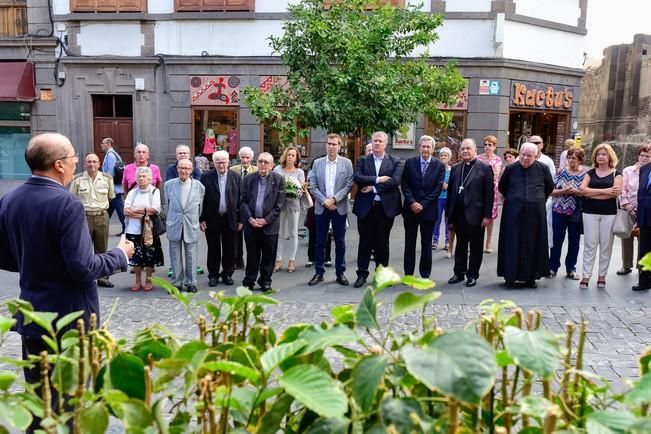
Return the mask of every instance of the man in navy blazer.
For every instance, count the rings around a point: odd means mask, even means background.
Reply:
[[[404,197],[403,216],[405,231],[404,264],[405,275],[413,275],[415,267],[415,252],[417,235],[420,226],[421,244],[421,253],[419,265],[420,277],[427,278],[431,275],[432,259],[431,241],[434,227],[438,214],[438,198],[441,192],[445,176],[445,167],[442,162],[432,157],[436,141],[430,136],[424,135],[419,139],[419,147],[420,155],[406,160],[402,175],[401,187]]]
[[[125,240],[124,235],[116,247],[105,253],[95,255],[89,232],[83,204],[65,187],[72,181],[78,158],[72,145],[66,137],[56,133],[48,133],[34,136],[28,144],[25,154],[26,161],[32,172],[32,177],[23,184],[0,198],[0,269],[20,273],[20,298],[31,303],[36,311],[56,312],[60,317],[75,311],[84,311],[83,318],[87,327],[91,313],[99,314],[99,303],[96,279],[126,270],[128,261],[134,250],[133,243]],[[41,337],[45,331],[33,323],[24,325],[22,315],[17,315],[17,330],[21,334],[23,346],[23,358],[50,350]],[[25,381],[32,383],[40,381],[39,369],[25,369]]]
[[[639,181],[639,186],[637,194],[638,202],[636,211],[637,215],[637,225],[640,230],[640,235],[638,249],[638,259],[641,259],[646,254],[651,252],[651,164],[647,163],[640,168]],[[632,287],[632,291],[641,291],[651,289],[651,271],[641,270],[639,274],[638,283]]]
[[[277,250],[278,235],[280,226],[279,218],[285,199],[285,180],[281,175],[272,171],[274,159],[271,154],[264,152],[258,156],[257,165],[258,171],[246,176],[242,182],[240,201],[240,221],[244,226],[244,236],[247,249],[247,256],[245,276],[242,284],[252,290],[259,271],[260,275],[257,281],[262,291],[266,292],[271,290],[271,277]]]
[[[376,265],[388,266],[389,257],[389,236],[395,217],[401,212],[401,202],[400,185],[402,166],[399,158],[390,155],[385,152],[388,139],[387,134],[380,131],[372,134],[372,154],[359,159],[355,167],[354,182],[358,185],[359,189],[356,195],[353,210],[358,219],[357,225],[359,234],[359,239],[357,265],[357,279],[353,286],[358,288],[364,285],[369,274],[368,269],[370,261],[371,252],[373,252]]]

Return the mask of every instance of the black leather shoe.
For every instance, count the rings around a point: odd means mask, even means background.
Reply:
[[[343,273],[337,275],[336,282],[343,286],[349,286],[349,282],[345,275]]]
[[[112,288],[114,287],[114,284],[107,279],[98,279],[97,282],[97,286],[101,287]]]
[[[354,285],[352,285],[356,288],[359,288],[363,286],[366,282],[366,278],[362,277],[358,277],[354,283]]]
[[[260,285],[260,290],[265,293],[271,292],[272,290],[271,285],[269,284],[263,284],[265,285]]]
[[[632,268],[622,268],[616,271],[617,276],[618,275],[624,275],[628,274],[632,272]]]
[[[250,282],[249,282],[245,280],[245,281],[242,282],[242,286],[248,287],[247,288],[251,291],[255,290],[254,289],[254,283]]]
[[[234,282],[231,276],[225,275],[223,275],[222,278],[222,282],[226,285],[233,285],[234,283]]]
[[[217,286],[218,282],[218,278],[216,277],[210,277],[209,280],[209,286],[212,287],[213,287]]]
[[[244,263],[239,263],[234,266],[235,271],[236,270],[240,270],[245,268],[245,267]]]
[[[477,279],[473,278],[468,278],[465,285],[467,286],[465,287],[474,287],[477,283]]]
[[[644,291],[650,289],[651,289],[649,286],[645,286],[640,284],[637,284],[632,287],[633,292],[634,291]]]
[[[324,279],[323,275],[318,273],[314,275],[308,283],[309,286],[314,286],[323,281]]]
[[[508,288],[514,289],[512,288],[517,288],[516,282],[515,281],[511,281],[507,280],[505,282],[505,286]]]
[[[187,287],[186,291],[189,293],[197,293],[198,291],[197,287],[193,285],[191,285]]]
[[[537,284],[535,280],[530,281],[526,282],[525,282],[524,286],[528,288],[534,289],[537,288]]]
[[[462,275],[456,275],[456,273],[453,277],[448,280],[448,284],[455,284],[463,281],[464,280],[464,276]]]

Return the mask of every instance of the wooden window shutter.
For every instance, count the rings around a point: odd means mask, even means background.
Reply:
[[[96,0],[71,0],[70,6],[71,12],[96,12]]]
[[[146,0],[71,0],[70,3],[72,12],[146,12]]]
[[[175,0],[175,11],[214,11],[218,12],[223,11],[254,11],[255,7],[255,0]]]

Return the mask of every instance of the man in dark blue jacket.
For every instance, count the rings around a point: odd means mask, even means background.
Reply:
[[[372,251],[377,265],[387,266],[389,259],[389,236],[395,217],[400,213],[401,205],[400,183],[402,166],[399,158],[390,155],[385,152],[388,140],[387,134],[383,132],[377,132],[372,135],[372,154],[366,156],[359,159],[355,167],[354,182],[358,185],[359,189],[355,197],[353,212],[358,218],[357,224],[359,236],[357,267],[357,279],[353,287],[359,288],[364,285],[369,273],[368,269]]]
[[[638,247],[638,258],[642,259],[645,255],[651,251],[651,164],[647,163],[640,168],[639,185],[637,195],[638,202],[636,211],[637,215],[637,225],[640,230],[640,235]],[[641,291],[651,289],[651,271],[640,270],[638,283],[632,287],[632,291]]]
[[[36,311],[56,312],[60,317],[75,311],[84,311],[83,318],[87,327],[91,313],[99,314],[99,304],[96,278],[126,270],[128,259],[134,252],[133,243],[122,238],[116,247],[103,254],[95,254],[89,232],[83,204],[65,188],[72,181],[78,158],[70,141],[63,134],[47,133],[33,137],[26,148],[25,157],[33,176],[23,184],[0,198],[0,268],[6,270],[20,273],[20,298],[31,303]],[[24,358],[49,349],[41,337],[45,332],[34,323],[24,324],[22,316],[17,316],[17,330],[21,334]],[[40,381],[37,369],[25,369],[26,381],[32,383]]]
[[[413,275],[415,267],[415,253],[417,236],[420,227],[421,243],[421,252],[419,266],[420,277],[427,278],[431,275],[432,260],[431,239],[438,213],[438,198],[441,192],[445,176],[445,167],[442,162],[432,157],[436,141],[430,136],[425,135],[420,138],[419,147],[420,155],[406,160],[402,175],[401,187],[404,196],[403,215],[405,231],[404,262],[405,275]]]

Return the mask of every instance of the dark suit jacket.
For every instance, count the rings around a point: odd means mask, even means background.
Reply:
[[[263,227],[265,235],[277,235],[279,231],[279,215],[284,205],[285,197],[285,180],[280,174],[272,172],[268,176],[268,178],[263,205],[263,218],[265,218],[268,224]],[[256,202],[260,177],[259,172],[247,175],[242,183],[240,209],[240,220],[244,225],[244,230],[254,230],[248,221],[251,217],[255,217]]]
[[[91,312],[100,315],[96,282],[97,277],[110,275],[119,270],[126,271],[127,257],[117,246],[106,253],[95,255],[82,203],[63,186],[48,178],[32,177],[23,184],[0,198],[0,268],[20,273],[20,298],[30,302],[37,311],[57,312],[61,316],[83,309],[85,323],[88,327]],[[23,325],[19,315],[17,328],[21,334],[38,338],[45,332],[35,324]]]
[[[420,156],[406,160],[402,174],[401,186],[404,197],[403,213],[413,213],[410,207],[413,203],[418,202],[423,206],[423,210],[416,215],[423,221],[428,221],[435,222],[437,218],[438,206],[438,199],[441,192],[445,176],[445,167],[442,162],[432,157],[430,163],[426,169],[424,174],[422,173]]]
[[[205,221],[208,226],[215,224],[219,213],[219,203],[221,198],[217,171],[212,169],[201,176],[201,182],[205,188],[205,193],[203,203],[202,212],[199,219],[201,222]],[[233,171],[227,170],[226,174],[227,176],[225,192],[226,194],[226,212],[229,228],[234,231],[237,231],[237,226],[239,222],[239,204],[241,183],[241,179],[240,175]]]
[[[386,216],[392,218],[400,214],[401,208],[401,196],[399,188],[401,179],[402,165],[399,158],[385,153],[380,167],[379,174],[376,174],[374,158],[372,154],[359,159],[355,167],[354,182],[358,185],[359,189],[356,194],[353,209],[353,213],[359,218],[364,218],[371,210],[374,198],[376,193],[372,192],[366,193],[361,192],[362,188],[366,186],[374,186],[381,199],[384,211]],[[380,176],[387,176],[392,177],[388,182],[376,184],[376,179]]]
[[[473,226],[480,226],[483,218],[491,218],[494,196],[494,177],[492,168],[488,165],[476,159],[475,166],[470,173],[467,168],[463,176],[469,176],[464,184],[464,189],[462,194],[466,220]],[[459,196],[459,188],[463,182],[461,178],[462,172],[463,162],[455,165],[451,170],[448,186],[448,193],[446,207],[446,213],[450,224],[456,224],[453,211]]]
[[[647,183],[651,169],[651,164],[647,163],[640,168],[639,182],[639,186],[637,194],[638,203],[637,208],[637,225],[640,227],[644,226],[651,227],[651,187],[647,188]]]

